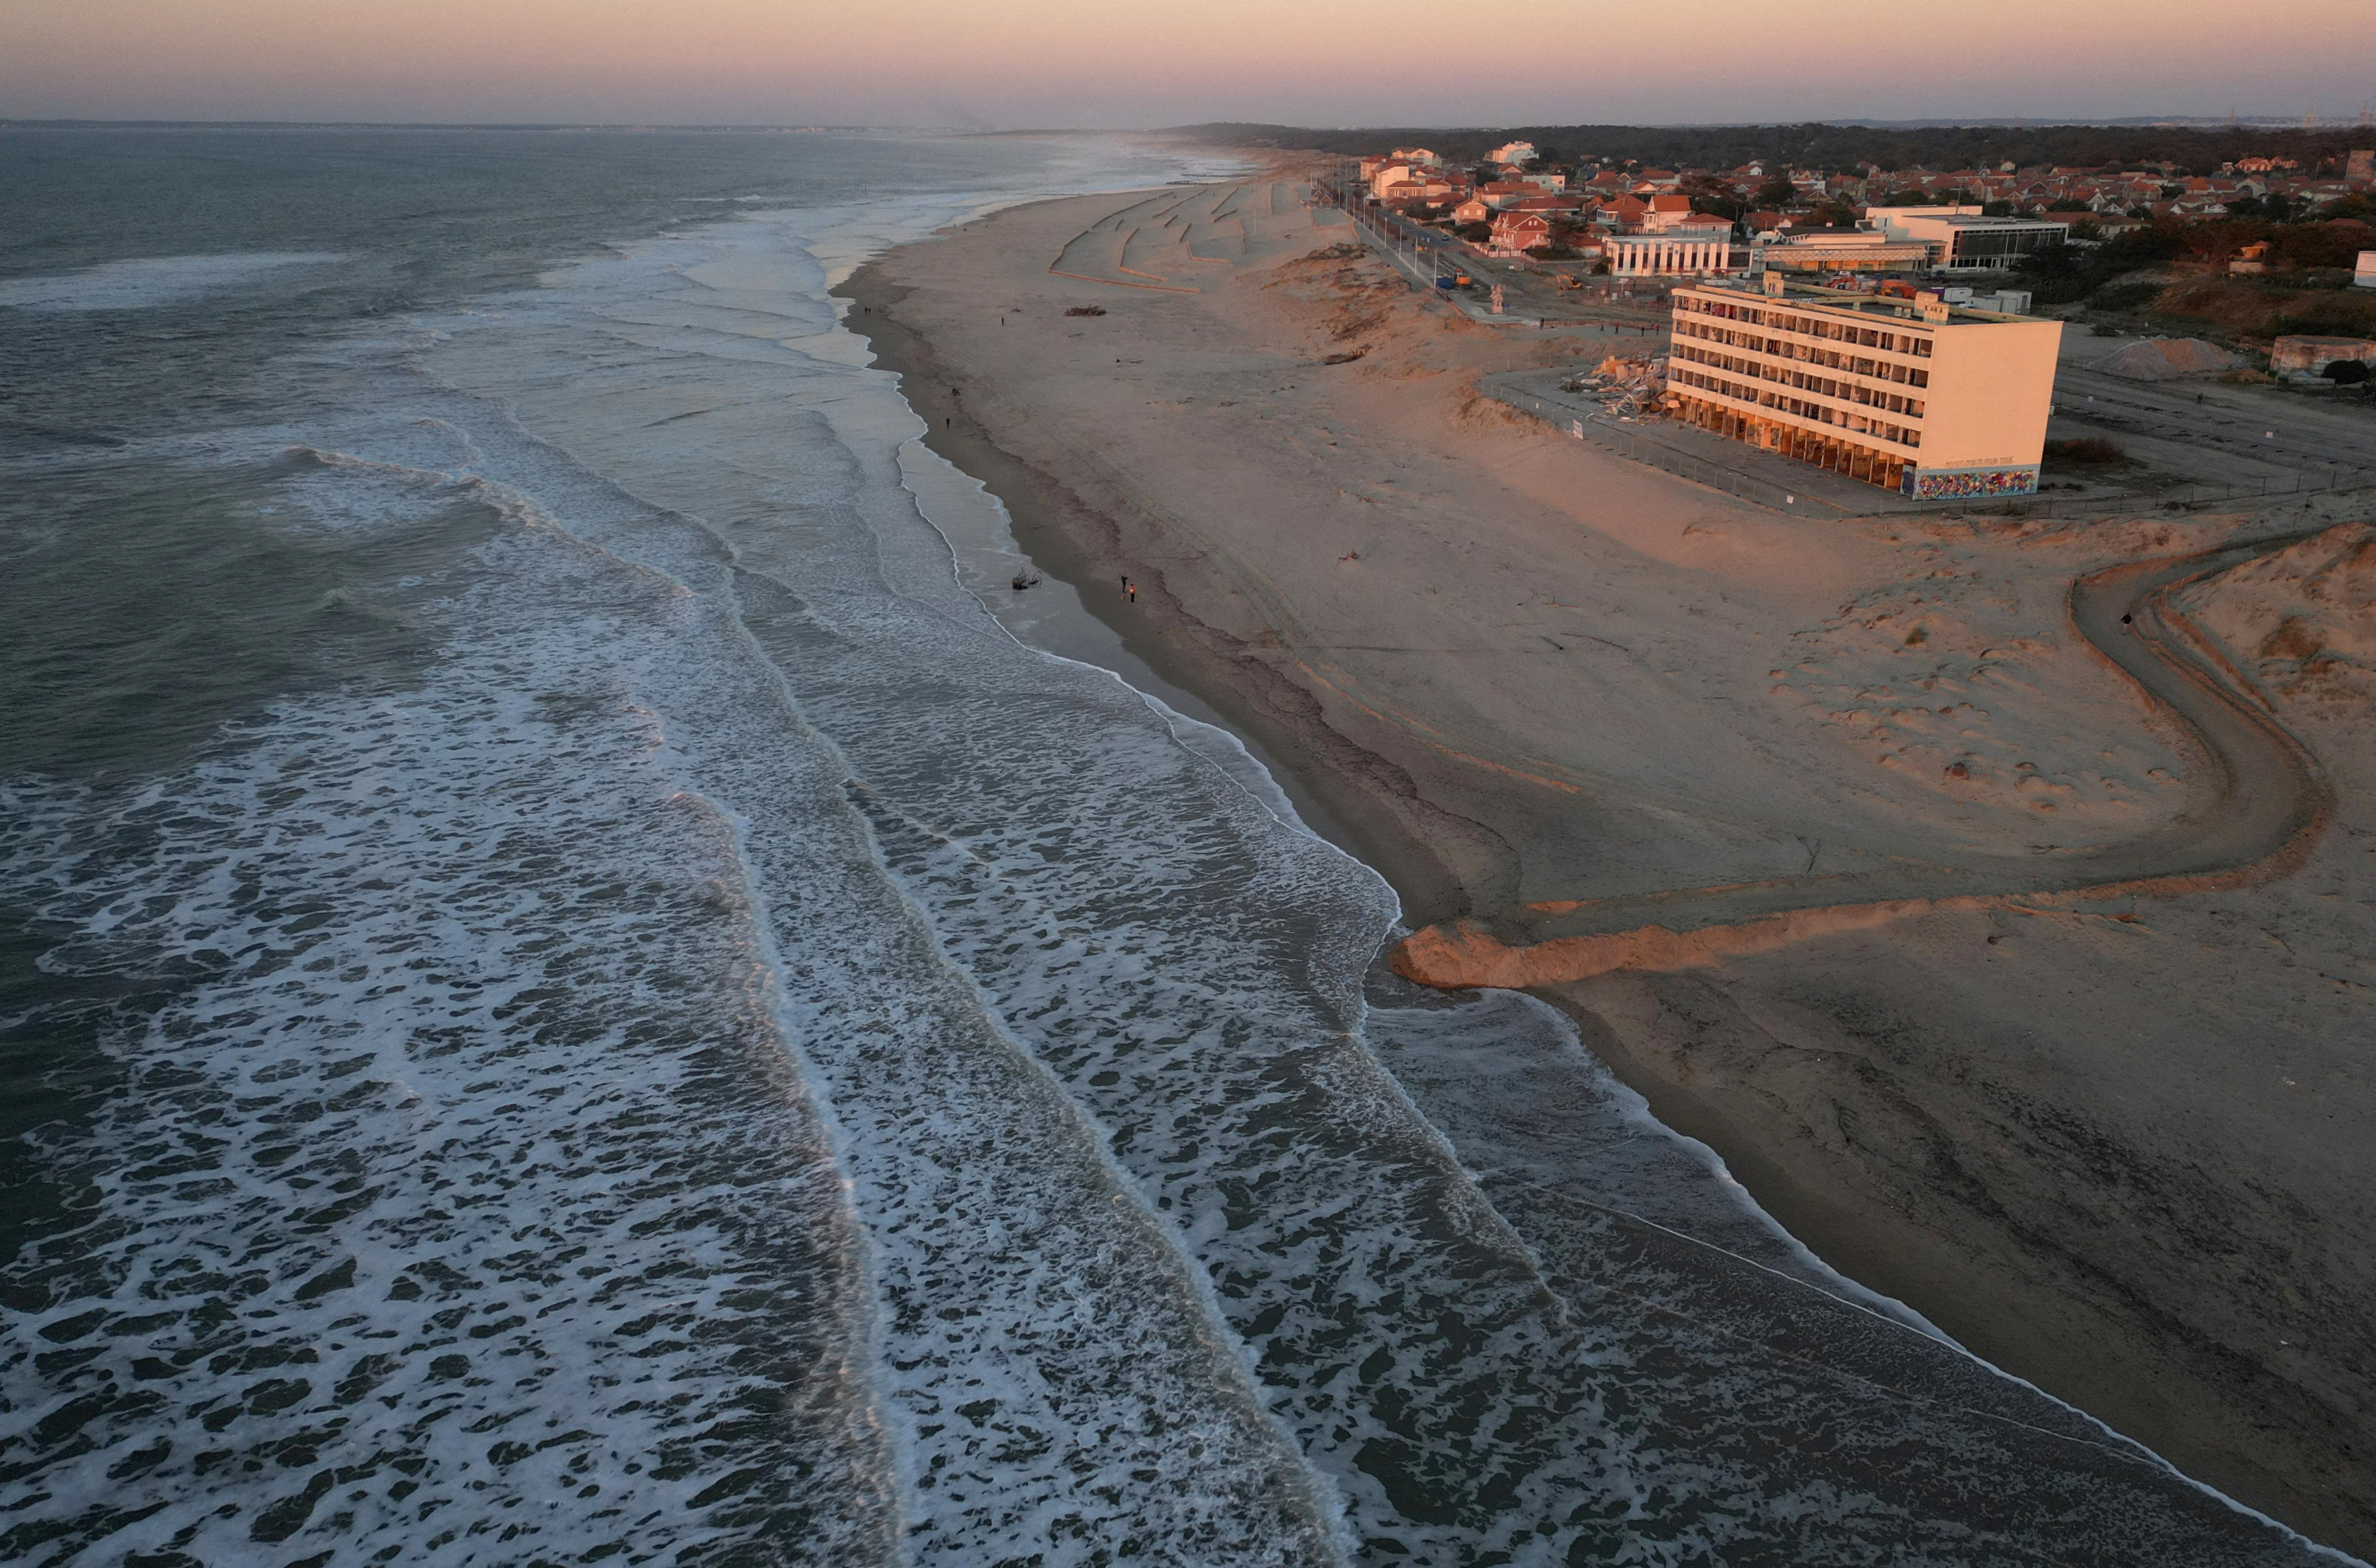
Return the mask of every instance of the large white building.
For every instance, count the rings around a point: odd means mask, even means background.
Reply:
[[[1673,276],[1707,276],[1732,272],[1741,261],[1730,239],[1729,224],[1715,232],[1688,230],[1676,232],[1612,236],[1602,243],[1611,275],[1630,277]]]
[[[1931,266],[1952,269],[2001,268],[2015,264],[2023,255],[2067,242],[2070,224],[2044,220],[1988,217],[1979,206],[1868,208],[1864,221],[1896,243],[1918,242],[1931,246]]]
[[[1955,307],[1934,291],[1912,300],[1796,286],[1769,271],[1761,279],[1689,284],[1675,289],[1667,386],[1690,422],[1729,437],[1919,498],[1982,498],[2027,494],[2037,491],[2062,323]]]

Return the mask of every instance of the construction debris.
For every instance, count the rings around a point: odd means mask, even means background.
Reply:
[[[1568,377],[1561,383],[1562,390],[1596,397],[1605,404],[1608,412],[1622,417],[1636,417],[1658,403],[1664,389],[1665,356],[1636,360],[1611,354],[1592,370]]]

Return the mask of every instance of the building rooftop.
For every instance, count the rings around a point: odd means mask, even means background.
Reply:
[[[1770,301],[1774,305],[1810,308],[1867,319],[1887,319],[1936,327],[1943,323],[1937,315],[1926,315],[1923,300],[1895,295],[1877,295],[1790,281],[1781,295],[1768,292],[1763,278],[1729,278],[1701,279],[1682,287],[1739,294],[1746,301]],[[1943,324],[1956,325],[2023,322],[2029,318],[1940,302],[1945,311]]]
[[[2026,218],[1951,214],[1938,220],[1956,228],[1984,229],[1989,228],[2023,228],[2041,226],[2066,226],[2071,219],[2055,217]],[[1908,216],[1921,216],[1919,212]]]

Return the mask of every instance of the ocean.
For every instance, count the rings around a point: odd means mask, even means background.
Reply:
[[[941,459],[827,290],[882,249],[1016,200],[1226,174],[1230,161],[1115,138],[922,135],[0,128],[0,1559],[37,1564],[1194,1564],[2284,1563],[2332,1558],[1833,1273],[1767,1219],[1708,1151],[1661,1128],[1551,1011],[1521,995],[1421,993],[1378,965],[1400,910],[1382,878],[1308,827],[1259,757],[1123,654],[1065,586],[977,597],[1024,568],[996,499]]]

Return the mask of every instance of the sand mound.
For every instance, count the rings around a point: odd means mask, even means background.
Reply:
[[[2097,362],[2095,368],[2127,378],[2144,381],[2160,381],[2187,375],[2222,372],[2241,364],[2239,357],[2214,344],[2197,339],[2152,339],[2128,345]]]
[[[1820,623],[1791,633],[1788,656],[1769,671],[1771,694],[1846,754],[1864,758],[1871,786],[1918,813],[1952,801],[1966,833],[2030,835],[2030,822],[2063,849],[2125,838],[2146,819],[2175,808],[2184,790],[2181,761],[2165,746],[2134,732],[2108,733],[2097,716],[2104,695],[2093,664],[2071,647],[2064,600],[2048,576],[2017,576],[1981,553],[1927,552],[1914,576],[1872,587]]]
[[[2192,588],[2177,596],[2180,609],[2224,645],[2229,655],[2272,687],[2287,695],[2329,692],[2338,695],[2376,692],[2376,525],[2346,523]]]
[[[1489,986],[1514,990],[1557,984],[1625,969],[1668,970],[1711,966],[1729,958],[1800,944],[1817,937],[1875,930],[1910,917],[1940,910],[1966,910],[1987,907],[1996,901],[1973,896],[1940,899],[1908,899],[1801,909],[1750,921],[1680,932],[1654,925],[1622,932],[1561,938],[1514,947],[1504,944],[1481,923],[1467,919],[1424,928],[1399,943],[1389,955],[1389,968],[1407,980],[1443,990]]]

